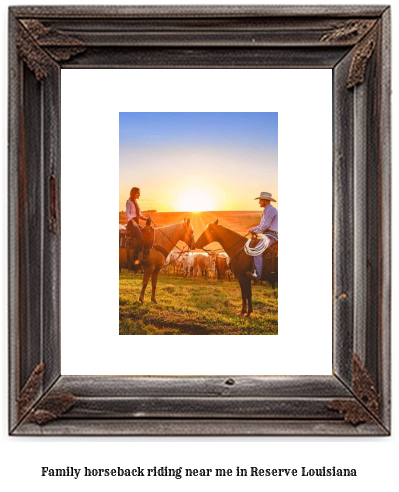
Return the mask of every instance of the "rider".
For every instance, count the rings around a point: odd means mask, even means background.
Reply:
[[[142,249],[143,245],[143,235],[139,223],[139,219],[147,221],[149,217],[144,216],[141,212],[141,210],[136,200],[140,197],[140,189],[136,187],[133,187],[130,192],[130,196],[126,203],[126,217],[128,221],[127,230],[131,236],[137,239],[135,246],[135,258],[137,258],[138,254]]]
[[[267,192],[261,192],[260,196],[254,199],[259,199],[259,206],[264,209],[261,220],[260,225],[252,228],[247,233],[266,233],[267,249],[278,240],[278,212],[276,208],[271,205],[271,202],[276,202],[271,193]],[[263,255],[262,254],[254,257],[254,263],[255,269],[254,273],[246,272],[246,275],[250,278],[256,281],[261,279],[263,263]]]

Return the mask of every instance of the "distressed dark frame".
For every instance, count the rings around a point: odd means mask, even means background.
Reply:
[[[116,7],[10,7],[9,16],[9,433],[15,435],[341,435],[349,436],[388,435],[390,431],[390,11],[388,6],[356,6]],[[333,359],[331,376],[287,377],[252,376],[174,377],[140,377],[60,376],[60,177],[60,70],[92,68],[261,68],[326,68],[334,70],[334,244]]]

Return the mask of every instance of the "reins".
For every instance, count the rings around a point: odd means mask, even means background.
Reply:
[[[173,243],[173,241],[164,233],[160,227],[156,226],[155,222],[154,222],[151,217],[151,221],[155,228],[163,234],[169,241],[169,242]],[[176,243],[175,246],[179,251],[184,252],[190,251],[191,249],[189,246],[187,251],[178,247]],[[183,221],[182,225],[183,224],[184,225],[187,235],[190,236],[188,230],[186,226]],[[155,236],[154,238],[154,243],[155,241]]]
[[[163,269],[170,266],[171,265],[177,261],[183,253],[188,252],[186,251],[181,250],[179,254],[176,259],[171,262],[170,262],[167,264],[166,264],[161,267],[154,269],[154,271]]]
[[[244,245],[240,250],[234,257],[230,259],[230,263],[243,251],[244,247]],[[230,250],[232,248],[240,242],[242,238],[239,239],[239,240],[229,247]],[[218,251],[226,251],[227,248],[219,248],[221,249],[213,250],[213,251],[217,252]],[[206,250],[205,248],[200,248],[202,249],[209,254],[212,250]],[[243,237],[244,239],[247,235],[248,237],[249,232]]]
[[[232,264],[233,260],[234,260],[243,252],[244,248],[244,245],[234,257],[230,259],[230,265]]]
[[[164,268],[168,267],[177,261],[183,253],[185,253],[191,250],[190,246],[186,251],[184,248],[182,249],[177,246],[175,243],[174,247],[178,249],[180,252],[176,259],[161,267],[154,269],[154,271],[160,270]],[[167,234],[164,233],[160,227],[156,226],[156,225],[152,218],[151,217],[151,221],[155,228],[159,231],[173,244],[173,241],[169,238]],[[184,225],[187,235],[190,237],[188,230],[184,222],[182,224]],[[154,243],[155,241],[155,234],[154,236]]]

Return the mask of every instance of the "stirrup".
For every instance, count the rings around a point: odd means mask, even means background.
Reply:
[[[258,276],[249,271],[246,272],[247,277],[253,280],[255,281],[253,282],[257,282],[261,279]]]

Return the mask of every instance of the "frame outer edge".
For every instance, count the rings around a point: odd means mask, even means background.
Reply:
[[[276,419],[271,420],[259,419],[192,419],[180,418],[160,419],[138,419],[85,419],[85,423],[82,427],[82,419],[67,421],[60,419],[41,426],[27,422],[23,423],[17,430],[16,435],[23,436],[98,436],[113,437],[122,436],[126,437],[133,436],[181,436],[185,437],[194,436],[204,437],[209,436],[279,436],[294,437],[305,436],[320,437],[342,436],[346,437],[377,436],[386,435],[386,432],[381,432],[381,427],[372,420],[356,427],[341,420],[302,420],[304,421]]]
[[[231,5],[227,6],[215,5],[192,6],[186,5],[121,6],[115,5],[94,6],[76,5],[69,6],[31,6],[11,7],[16,17],[28,16],[32,18],[44,16],[49,17],[64,17],[71,18],[85,16],[93,18],[106,17],[110,18],[132,16],[137,18],[144,17],[198,17],[213,17],[220,16],[225,18],[251,16],[255,17],[264,16],[317,16],[350,18],[357,14],[366,17],[381,16],[388,5],[318,5],[314,6],[308,5]]]
[[[9,61],[10,65],[9,80],[9,218],[10,222],[9,257],[9,317],[10,355],[9,360],[10,374],[9,399],[10,413],[10,431],[17,435],[23,433],[23,424],[16,428],[18,421],[16,400],[18,395],[20,382],[19,368],[20,364],[19,337],[18,291],[19,287],[17,278],[18,268],[18,240],[16,227],[18,215],[18,161],[19,107],[23,102],[21,90],[21,62],[16,51],[15,30],[18,21],[15,16],[28,12],[50,17],[66,15],[69,10],[71,19],[83,13],[74,7],[68,8],[52,7],[9,8],[10,29],[9,34]],[[351,152],[340,155],[342,149],[335,149],[334,156],[335,163],[340,159],[345,161],[343,166],[339,194],[349,206],[349,216],[345,219],[340,208],[340,223],[348,227],[350,238],[348,247],[341,239],[339,252],[334,252],[336,261],[338,254],[341,267],[349,267],[345,275],[341,275],[339,282],[334,284],[345,290],[348,295],[334,303],[335,314],[339,313],[340,319],[334,316],[334,330],[338,324],[334,341],[334,366],[345,387],[351,387],[350,380],[351,370],[345,360],[346,356],[353,353],[353,308],[355,301],[353,286],[354,275],[353,264],[353,219],[361,222],[364,216],[356,212],[353,218],[354,189],[353,185],[353,95],[340,95],[341,99],[350,102],[350,109],[341,112],[340,119],[345,123],[340,128],[341,136],[339,142],[340,146],[348,148]],[[390,59],[389,64],[382,71],[380,122],[381,126],[379,150],[380,154],[382,189],[382,256],[380,293],[382,297],[382,306],[380,314],[380,333],[382,364],[378,372],[384,400],[384,418],[389,419],[390,371],[389,367],[390,359],[389,335],[390,331],[390,148]],[[214,16],[217,12],[198,6],[198,12],[188,11],[180,12],[179,7],[172,7],[163,9],[153,8],[138,14],[138,18],[151,14],[157,15],[161,18],[176,13],[177,18],[191,15]],[[382,66],[390,56],[390,26],[388,9],[385,18],[383,34]],[[302,434],[305,425],[297,419],[291,422],[291,435]],[[248,14],[247,9],[236,12],[220,6],[220,11],[224,10],[226,18]],[[261,15],[306,15],[291,12],[284,14],[281,7],[269,6],[276,9],[277,14],[270,14],[268,6]],[[252,421],[249,425],[257,430],[248,433],[252,435],[261,434],[262,422]],[[240,425],[236,426],[231,422],[224,422],[231,430],[229,435],[236,435],[240,430]],[[165,419],[160,422],[161,435],[165,434],[171,419]],[[106,14],[106,8],[86,7],[87,12],[102,13]],[[91,426],[76,422],[79,436]],[[276,419],[277,429],[273,429],[272,434],[276,432],[287,433],[286,423],[279,427]],[[314,420],[311,425],[313,435],[318,435],[321,429]],[[326,423],[320,435],[325,435],[335,431]],[[57,330],[59,326],[50,328],[43,339],[42,343]],[[315,14],[329,15],[325,9],[310,8]],[[96,427],[90,427],[93,434],[101,434],[101,427],[97,426],[101,422],[96,422]],[[202,428],[201,434],[209,434],[209,428],[203,431],[202,422],[192,424],[197,428]],[[368,435],[375,434],[381,435],[381,429],[373,424],[373,431]],[[341,65],[340,78],[348,61],[346,56]],[[363,434],[355,429],[351,429],[343,434]],[[361,10],[365,17],[372,15],[369,10]],[[336,6],[345,18],[344,12],[349,12],[340,6]],[[62,433],[66,430],[62,421],[58,421]],[[145,434],[149,435],[154,431],[146,427]],[[146,423],[138,423],[141,433]],[[349,185],[344,185],[345,177],[349,177]],[[349,259],[345,259],[345,251],[349,251]],[[337,218],[337,207],[335,201],[334,213]],[[176,426],[181,426],[185,424],[181,419]],[[130,9],[125,15],[135,15]],[[120,422],[112,421],[113,425],[118,427]],[[354,8],[348,7],[349,11],[352,16]],[[342,291],[334,290],[335,297]],[[34,434],[43,433],[36,428]],[[349,189],[349,196],[345,196],[345,191]],[[341,134],[346,132],[350,133],[346,137]],[[56,356],[59,364],[60,352]],[[334,139],[334,147],[337,142],[336,135]],[[377,15],[382,15],[382,7]],[[53,426],[47,428],[52,433]],[[364,179],[360,173],[358,179]],[[223,424],[222,420],[215,425]],[[336,236],[334,244],[338,244]],[[56,369],[52,376],[57,375]],[[349,170],[344,168],[349,164]],[[349,340],[349,346],[344,345]],[[44,207],[46,202],[44,195]]]
[[[383,82],[381,77],[385,66],[382,59],[381,22],[376,26],[378,43],[374,54],[368,63],[364,82],[354,87],[354,151],[354,312],[353,355],[359,357],[362,365],[373,381],[378,391],[378,418],[384,426],[381,411],[386,405],[384,394],[386,390],[382,386],[385,376],[385,366],[387,362],[384,356],[384,343],[389,343],[389,335],[386,337],[389,326],[383,318],[383,288],[384,278],[383,265],[390,258],[386,247],[389,242],[389,230],[385,230],[383,224],[386,213],[385,209],[389,210],[389,203],[385,207],[384,198],[389,201],[389,188],[384,177],[384,171],[389,163],[383,154],[384,144],[384,134],[390,130],[384,123],[385,115],[381,99]],[[363,395],[356,392],[356,396],[359,400]],[[353,390],[357,387],[353,381]],[[373,210],[377,211],[375,218]]]
[[[19,104],[21,104],[20,95],[21,86],[20,81],[20,69],[16,43],[17,21],[10,8],[9,13],[9,53],[8,90],[9,101],[8,106],[8,195],[8,228],[9,232],[8,243],[8,284],[9,356],[8,362],[9,372],[9,433],[17,425],[18,417],[17,401],[19,389],[18,381],[19,373],[18,366],[19,362],[18,319],[18,240],[17,228],[18,220],[17,214],[18,206],[18,162]]]
[[[390,347],[391,331],[391,206],[391,12],[389,7],[382,16],[381,69],[382,78],[381,83],[380,147],[381,157],[381,172],[382,194],[381,206],[382,210],[381,217],[382,240],[381,291],[381,337],[381,353],[383,365],[380,370],[381,378],[380,382],[382,397],[382,411],[381,416],[383,424],[390,430],[391,420],[391,351]]]

